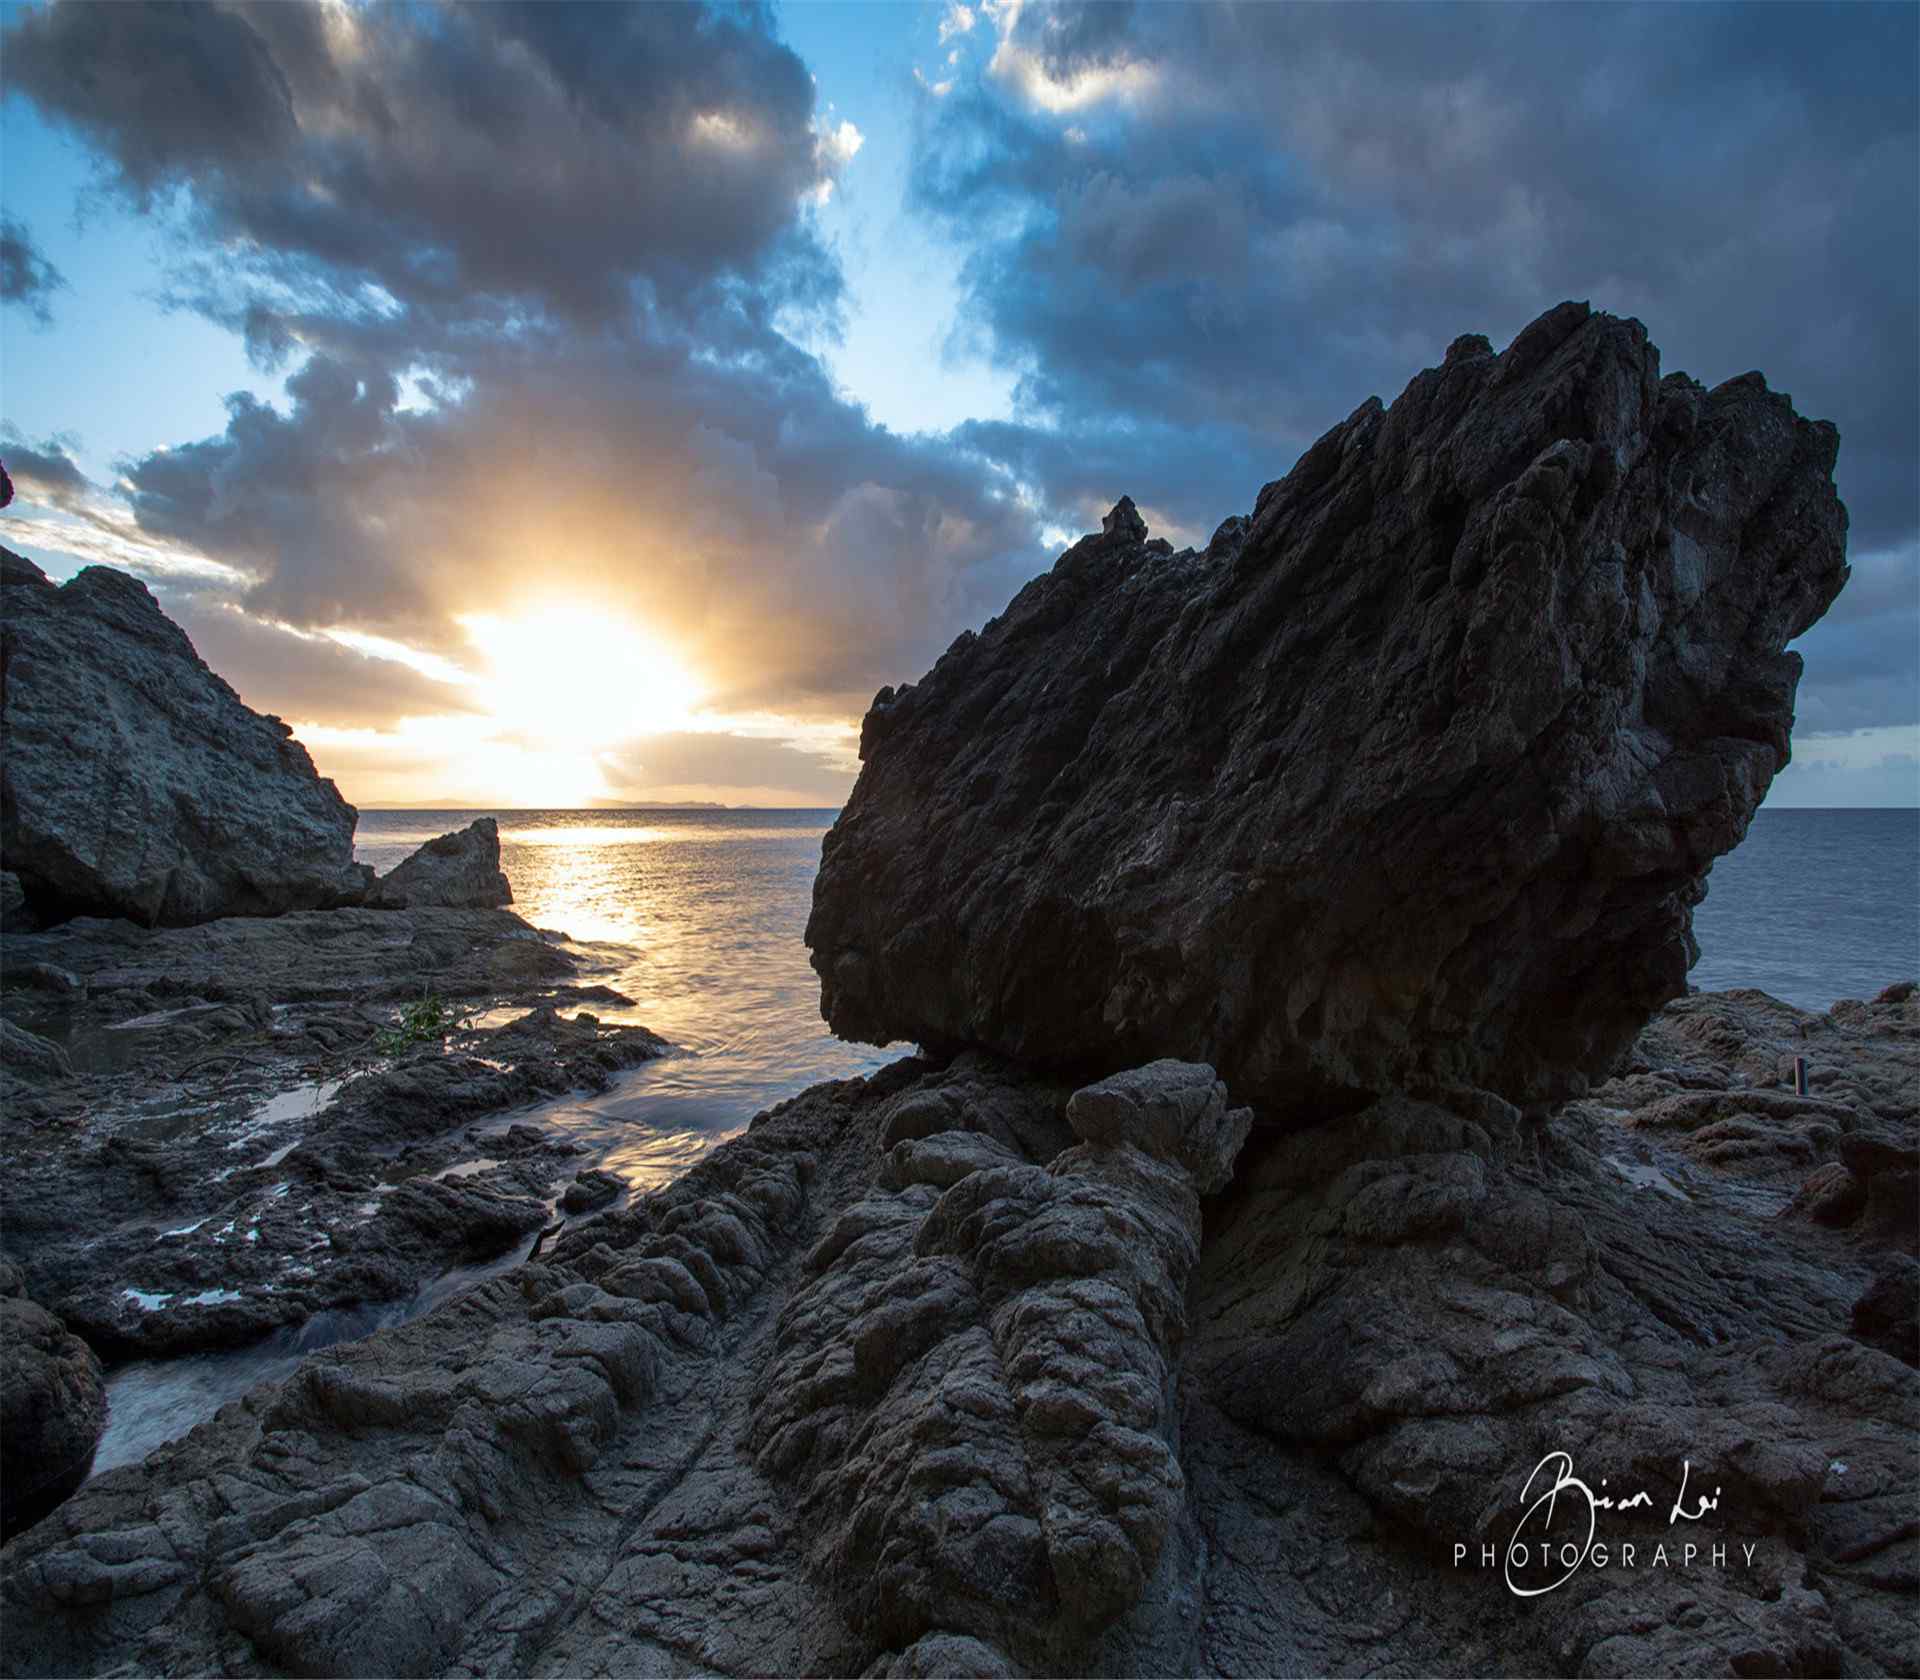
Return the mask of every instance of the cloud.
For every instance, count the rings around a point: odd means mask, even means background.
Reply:
[[[850,157],[844,129],[815,132],[811,78],[759,10],[715,11],[689,5],[613,7],[505,3],[438,9],[262,4],[51,7],[26,13],[4,36],[10,86],[97,148],[112,186],[142,208],[185,194],[193,236],[247,252],[248,305],[268,312],[318,296],[378,313],[387,304],[424,322],[609,322],[642,303],[680,313],[704,304],[719,276],[763,279],[798,260],[830,287],[830,265],[795,244],[794,205],[830,180]]]
[[[969,6],[957,3],[950,4],[938,23],[938,41],[944,45],[949,39],[970,33],[976,25],[976,13]]]
[[[643,800],[701,788],[711,790],[778,789],[785,803],[810,801],[824,806],[841,804],[851,789],[855,771],[843,761],[784,741],[752,738],[733,734],[679,732],[637,739],[601,756],[613,797]]]
[[[1911,807],[1920,803],[1920,725],[1909,724],[1835,733],[1818,733],[1796,728],[1793,758],[1774,783],[1767,799],[1768,808],[1809,808]]]
[[[322,718],[344,727],[377,727],[402,717],[475,712],[481,697],[462,689],[432,681],[397,661],[366,656],[317,633],[301,633],[254,618],[229,600],[163,589],[158,592],[163,608],[187,632],[201,658],[256,709],[284,718]]]
[[[26,226],[13,217],[0,215],[0,302],[23,306],[41,326],[51,325],[50,295],[68,285],[63,273],[39,250]]]
[[[225,433],[125,464],[133,512],[145,533],[257,573],[243,600],[252,613],[306,627],[353,625],[459,657],[458,615],[584,599],[659,635],[710,681],[717,706],[786,708],[802,716],[858,712],[880,684],[917,675],[953,634],[993,612],[1040,560],[1032,516],[982,467],[934,439],[895,437],[843,402],[812,358],[793,357],[772,382],[764,365],[729,366],[640,344],[597,342],[478,367],[465,398],[431,410],[402,410],[393,378],[317,355],[289,383],[290,411],[237,397]]]
[[[1911,7],[1401,8],[1387,30],[1370,8],[1018,6],[997,9],[1001,73],[976,78],[922,113],[912,176],[915,204],[972,251],[962,276],[972,332],[1019,378],[1028,428],[1112,448],[1131,427],[1162,427],[1173,445],[1146,479],[1122,486],[1202,524],[1238,507],[1368,393],[1390,398],[1462,330],[1504,340],[1541,309],[1569,295],[1645,320],[1668,365],[1714,382],[1753,367],[1843,432],[1840,479],[1861,547],[1907,541],[1920,523],[1911,465],[1919,451],[1920,129]],[[1224,427],[1242,488],[1227,504],[1199,502],[1213,489]],[[1138,71],[1125,101],[1111,99],[1127,66]],[[1048,480],[1042,493],[1070,501],[1072,484]],[[1105,89],[1072,107],[1065,92]]]
[[[457,663],[472,656],[462,619],[584,601],[698,668],[716,707],[846,719],[880,686],[916,676],[956,632],[989,616],[1041,562],[1033,513],[969,452],[873,427],[793,338],[793,320],[835,308],[841,282],[806,209],[862,149],[857,123],[816,113],[811,79],[759,9],[492,5],[434,10],[233,4],[172,11],[34,11],[6,33],[10,84],[95,147],[113,189],[182,235],[171,298],[243,333],[260,362],[292,362],[284,404],[235,394],[222,432],[127,460],[109,512],[155,548],[201,556],[243,580],[220,598],[247,616],[205,620],[245,659],[270,644],[235,624],[356,632]],[[377,708],[328,698],[316,664],[314,681],[279,704],[324,726],[356,727]]]
[[[19,496],[70,512],[97,492],[59,439],[49,439],[37,447],[29,444],[15,427],[0,428],[0,445]]]
[[[848,297],[817,207],[863,147],[858,124],[817,110],[812,80],[759,6],[58,6],[21,13],[0,39],[15,92],[92,148],[107,188],[169,232],[168,300],[233,328],[261,364],[291,369],[284,402],[233,396],[223,430],[124,462],[115,486],[88,484],[59,445],[5,444],[40,548],[145,569],[273,707],[316,723],[346,763],[428,765],[484,728],[423,671],[311,638],[345,631],[432,669],[473,659],[462,618],[585,601],[696,667],[716,708],[842,722],[993,612],[1044,562],[1039,535],[1077,535],[1126,491],[1174,541],[1200,540],[1371,391],[1390,397],[1462,330],[1503,338],[1566,295],[1644,318],[1668,361],[1712,382],[1758,365],[1806,411],[1838,422],[1858,576],[1831,618],[1804,641],[1803,727],[1839,730],[1912,718],[1920,347],[1916,14],[1909,8],[1493,8],[1395,12],[1347,8],[950,5],[939,17],[942,43],[992,31],[913,104],[912,204],[964,251],[957,347],[982,348],[1017,378],[1013,418],[905,439],[871,424],[801,344],[831,333]],[[740,772],[822,792],[821,770],[702,736]],[[406,738],[368,725],[438,704]],[[497,765],[523,766],[529,750],[494,738]],[[649,749],[690,771],[693,742]]]

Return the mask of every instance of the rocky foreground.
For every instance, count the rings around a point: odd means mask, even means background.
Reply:
[[[1455,1106],[1391,1096],[1315,1129],[1261,1126],[1202,1067],[1164,1062],[1077,1092],[977,1054],[910,1062],[782,1104],[665,1191],[569,1228],[549,1254],[402,1328],[320,1354],[144,1463],[103,1475],[0,1556],[8,1672],[306,1674],[1913,1673],[1920,1658],[1915,1255],[1920,1006],[1910,985],[1814,1016],[1752,992],[1687,998],[1652,1023],[1620,1077],[1539,1122],[1490,1096]],[[1606,1556],[1528,1600],[1480,1557],[1522,1532],[1526,1478],[1554,1450],[1596,1491],[1648,1490],[1652,1508],[1596,1513]],[[1685,1472],[1689,1494],[1718,1502],[1699,1522],[1669,1520]],[[1585,1539],[1588,1512],[1569,1493],[1552,1537]],[[1813,1095],[1792,1094],[1791,1056],[1810,1059]]]
[[[537,1127],[472,1129],[495,1114],[575,1090],[604,1089],[616,1073],[670,1048],[646,1029],[599,1022],[593,1004],[628,1001],[603,986],[579,983],[579,958],[507,911],[428,908],[400,911],[344,909],[149,931],[125,922],[82,921],[8,939],[0,1039],[0,1142],[9,1168],[0,1182],[5,1249],[27,1293],[107,1358],[171,1354],[243,1342],[327,1308],[398,1299],[455,1265],[501,1254],[551,1221],[550,1201],[575,1174],[574,1145]],[[433,1021],[409,1032],[425,998]]]

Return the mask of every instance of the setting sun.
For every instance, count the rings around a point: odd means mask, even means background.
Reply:
[[[505,727],[522,735],[588,749],[634,736],[686,728],[703,696],[703,686],[656,639],[609,614],[579,604],[550,605],[510,617],[471,615],[458,621],[489,666],[483,676],[488,711]]]

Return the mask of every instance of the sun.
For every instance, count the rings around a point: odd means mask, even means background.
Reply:
[[[685,729],[704,696],[703,685],[657,639],[606,610],[575,603],[547,604],[511,616],[471,615],[458,621],[488,667],[480,685],[486,708],[504,729],[530,742],[590,750],[632,737]]]

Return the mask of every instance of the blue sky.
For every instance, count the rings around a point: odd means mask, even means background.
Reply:
[[[247,700],[292,720],[323,768],[360,802],[548,803],[667,798],[833,803],[849,786],[856,719],[879,684],[912,679],[1126,492],[1175,543],[1204,538],[1369,393],[1390,398],[1461,331],[1504,339],[1563,296],[1643,319],[1669,367],[1713,383],[1754,366],[1840,432],[1855,581],[1807,638],[1794,756],[1770,804],[1920,803],[1920,121],[1915,7],[1049,6],[997,3],[781,7],[0,6],[8,73],[0,118],[0,422],[21,495],[0,536],[61,576],[94,561],[137,570]]]

